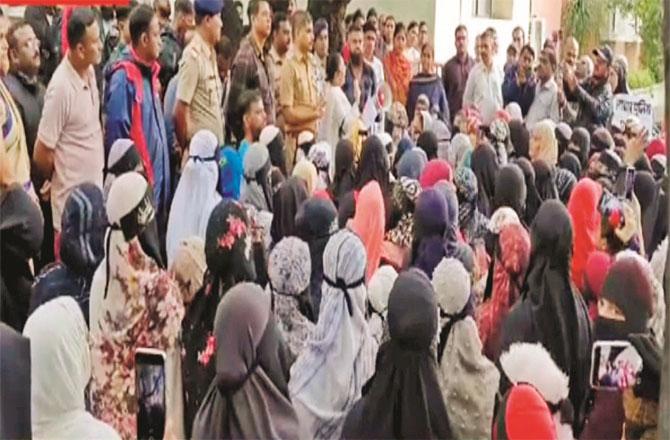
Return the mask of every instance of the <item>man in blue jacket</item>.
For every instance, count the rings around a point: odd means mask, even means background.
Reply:
[[[129,20],[131,39],[131,45],[125,49],[120,60],[114,64],[107,74],[107,87],[104,101],[105,119],[105,150],[107,155],[114,141],[120,138],[128,138],[132,139],[143,162],[146,177],[153,187],[155,207],[158,214],[159,230],[164,231],[169,208],[170,194],[169,153],[160,96],[160,87],[158,78],[159,66],[157,60],[160,54],[161,44],[159,21],[152,8],[146,5],[140,5],[132,10]]]

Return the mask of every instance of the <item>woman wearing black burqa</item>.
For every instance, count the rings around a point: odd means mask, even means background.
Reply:
[[[572,229],[570,217],[565,207],[558,200],[549,200],[542,204],[531,226],[531,257],[520,300],[512,309],[503,327],[502,338],[502,351],[506,350],[513,342],[539,342],[546,348],[559,368],[569,375],[570,398],[574,411],[573,431],[577,436],[582,428],[588,389],[592,335],[586,306],[579,293],[574,290],[570,281],[570,265],[572,245]]]
[[[236,201],[222,201],[212,211],[206,231],[205,250],[207,269],[203,286],[196,294],[186,313],[182,323],[182,345],[185,350],[182,360],[182,374],[184,394],[184,408],[185,432],[190,433],[194,417],[215,375],[215,346],[214,322],[218,304],[230,288],[241,282],[256,280],[256,274],[251,249],[251,231],[245,209]]]
[[[365,385],[363,398],[356,403],[347,416],[341,437],[347,439],[382,438],[433,438],[448,439],[452,437],[445,405],[440,391],[438,365],[430,345],[437,332],[437,306],[435,293],[427,276],[419,270],[411,269],[399,275],[390,293],[387,319],[391,339],[379,349],[375,376]]]

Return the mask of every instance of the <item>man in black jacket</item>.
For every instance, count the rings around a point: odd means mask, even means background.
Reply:
[[[171,78],[176,75],[184,46],[185,48],[186,33],[194,28],[195,24],[195,16],[193,4],[190,0],[177,0],[174,4],[174,18],[171,24],[162,29],[161,35],[162,45],[159,61],[161,68],[159,75],[159,79],[164,93]]]

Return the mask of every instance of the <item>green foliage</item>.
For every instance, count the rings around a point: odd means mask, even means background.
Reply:
[[[660,82],[663,78],[663,45],[662,41],[663,23],[663,6],[661,0],[609,0],[610,7],[616,8],[620,11],[628,13],[628,15],[636,19],[637,29],[639,35],[642,41],[642,49],[641,62],[651,73],[655,82]]]
[[[628,77],[628,84],[631,89],[640,89],[647,88],[652,86],[658,82],[652,73],[649,69],[644,68],[635,71],[629,72]]]
[[[567,31],[567,35],[572,36],[577,39],[581,46],[588,46],[590,42],[598,44],[600,40],[600,32],[607,22],[608,14],[608,0],[569,0],[567,6],[565,17],[564,27]]]

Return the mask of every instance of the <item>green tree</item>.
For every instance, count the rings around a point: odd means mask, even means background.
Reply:
[[[641,59],[642,65],[649,69],[652,73],[655,81],[662,81],[664,73],[663,50],[662,34],[663,30],[663,20],[664,14],[662,0],[609,0],[610,7],[627,14],[636,20],[636,30],[642,41],[642,48]]]

